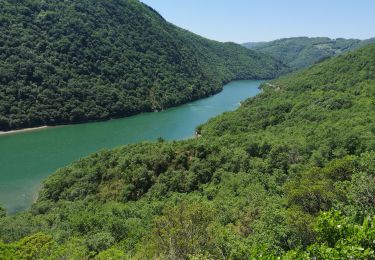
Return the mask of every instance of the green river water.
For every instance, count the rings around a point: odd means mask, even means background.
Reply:
[[[196,127],[218,114],[236,109],[242,101],[259,93],[258,88],[262,81],[249,80],[231,82],[225,86],[223,91],[216,95],[161,112],[155,113],[145,113],[131,117],[103,122],[91,123],[56,127],[21,133],[9,134],[0,136],[0,203],[11,213],[26,209],[30,206],[35,199],[44,179],[50,174],[59,168],[63,167],[73,161],[97,151],[131,143],[148,140],[155,140],[159,137],[169,140],[177,140],[193,137]]]

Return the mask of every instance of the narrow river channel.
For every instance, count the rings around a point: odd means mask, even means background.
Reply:
[[[259,93],[258,87],[263,81],[251,80],[244,80],[231,82],[225,86],[223,91],[216,95],[161,112],[141,114],[131,117],[103,122],[92,123],[46,128],[38,130],[0,136],[0,203],[11,213],[26,209],[32,204],[43,181],[48,175],[74,161],[93,152],[139,141],[151,141],[161,137],[167,140],[176,140],[185,139],[193,136],[197,126],[205,122],[209,119],[224,112],[236,109],[242,101]]]

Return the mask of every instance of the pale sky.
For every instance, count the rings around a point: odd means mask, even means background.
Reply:
[[[300,36],[320,36],[364,39],[375,37],[375,0],[141,0],[155,9],[167,20],[178,26],[208,38],[221,41],[231,41],[239,43],[254,41],[268,41],[282,38]]]

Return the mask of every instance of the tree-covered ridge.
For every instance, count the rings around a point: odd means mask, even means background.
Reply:
[[[299,69],[307,67],[323,60],[343,53],[349,51],[357,49],[373,43],[375,43],[375,37],[367,40],[349,39],[337,38],[339,39],[332,39],[325,37],[317,37],[313,38],[303,37],[295,37],[293,38],[289,38],[281,39],[269,42],[252,42],[242,44],[247,48],[259,51],[263,53],[268,54],[284,62],[293,69]]]
[[[111,0],[107,1],[91,0],[76,1],[28,0],[4,0],[1,5],[0,14],[0,131],[35,126],[98,120],[126,116],[145,111],[159,110],[213,94],[221,90],[223,83],[235,79],[275,78],[285,66],[267,55],[259,54],[234,44],[225,44],[208,40],[176,27],[164,20],[157,12],[136,0]]]
[[[140,143],[94,154],[60,170],[46,180],[37,202],[29,211],[0,219],[0,255],[18,258],[55,258],[140,259],[273,259],[279,256],[283,259],[370,259],[374,258],[375,217],[375,45],[331,59],[307,69],[265,84],[260,95],[243,103],[237,111],[226,113],[198,128],[200,138],[177,142]]]

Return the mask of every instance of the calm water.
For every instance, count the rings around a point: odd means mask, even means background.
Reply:
[[[210,118],[224,112],[236,109],[240,102],[259,93],[258,87],[262,81],[234,81],[225,86],[223,91],[217,95],[158,113],[148,113],[122,119],[103,122],[49,128],[36,131],[0,136],[0,204],[6,207],[9,213],[25,209],[30,206],[42,182],[49,174],[73,161],[96,151],[145,140],[155,140],[159,137],[169,140],[185,139],[193,136],[196,127],[205,122]]]

